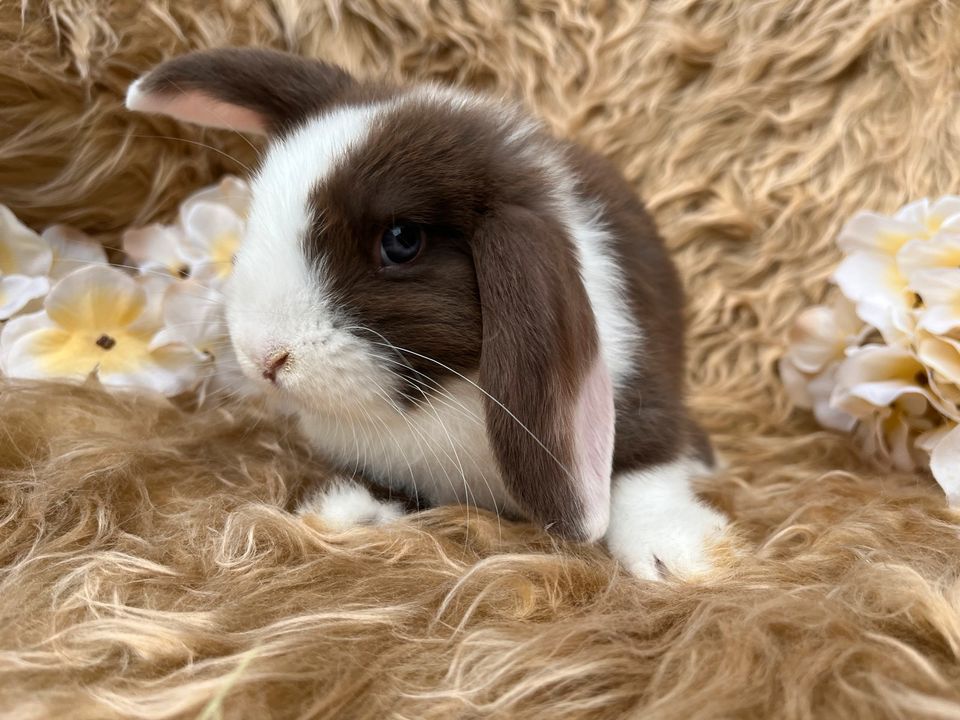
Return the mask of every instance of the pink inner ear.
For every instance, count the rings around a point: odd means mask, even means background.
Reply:
[[[130,110],[140,112],[166,115],[182,121],[207,127],[227,129],[259,134],[267,134],[267,126],[261,115],[250,109],[218,100],[198,91],[190,91],[179,94],[165,94],[144,92],[141,88],[141,80],[137,80],[129,87],[126,98],[126,107]]]
[[[602,358],[598,357],[583,380],[574,413],[574,448],[575,470],[579,483],[584,515],[583,520],[584,535],[591,541],[597,540],[603,536],[608,526],[610,511],[610,492],[615,429],[615,415],[612,382]]]

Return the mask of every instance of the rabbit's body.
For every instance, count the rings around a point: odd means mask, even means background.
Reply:
[[[248,228],[228,293],[227,316],[238,358],[249,376],[262,378],[295,407],[306,435],[347,473],[405,491],[422,505],[465,503],[535,520],[557,534],[589,541],[606,537],[611,549],[640,575],[657,576],[658,563],[677,573],[706,567],[705,542],[723,527],[723,519],[696,499],[689,481],[713,462],[708,441],[687,415],[683,401],[683,297],[675,270],[643,206],[611,165],[575,145],[553,138],[514,106],[432,86],[406,89],[362,85],[327,65],[262,52],[222,51],[176,59],[137,83],[127,101],[132,107],[218,125],[249,123],[276,136],[254,181]],[[323,515],[344,517],[339,490],[309,501]],[[283,83],[262,84],[269,73],[250,71],[251,63],[285,72]],[[245,100],[243,83],[261,83]]]

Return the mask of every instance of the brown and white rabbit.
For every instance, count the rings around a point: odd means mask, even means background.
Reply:
[[[345,471],[413,496],[421,506],[464,502],[536,522],[559,536],[585,541],[605,540],[611,552],[639,576],[682,575],[709,568],[707,546],[724,529],[724,518],[697,499],[690,482],[714,464],[709,442],[684,409],[683,297],[676,271],[644,207],[612,165],[578,146],[555,138],[513,104],[433,85],[403,87],[359,81],[333,65],[268,50],[225,49],[189,54],[162,64],[129,87],[127,108],[209,126],[268,135],[270,143],[253,184],[248,226],[227,291],[227,318],[233,344],[244,372],[293,404],[306,436]],[[383,502],[346,479],[309,499],[305,507],[338,524],[388,520],[400,514],[400,504]]]

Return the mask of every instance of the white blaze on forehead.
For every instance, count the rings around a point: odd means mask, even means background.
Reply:
[[[308,331],[317,332],[329,327],[335,308],[330,300],[330,292],[321,267],[314,267],[306,258],[304,241],[315,218],[310,198],[315,189],[349,158],[351,151],[367,142],[375,118],[384,110],[381,105],[343,107],[314,118],[275,143],[268,149],[262,168],[252,182],[252,198],[245,238],[238,255],[228,294],[228,318],[235,343],[253,353],[264,353],[273,342],[285,344],[301,340]]]
[[[279,244],[295,244],[302,239],[313,218],[310,203],[310,195],[347,157],[351,150],[363,144],[368,137],[374,120],[383,109],[380,105],[343,107],[312,119],[271,146],[262,168],[254,180],[252,190],[252,202],[248,235],[254,245],[272,241]]]

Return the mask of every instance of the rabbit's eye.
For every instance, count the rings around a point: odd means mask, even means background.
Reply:
[[[407,263],[415,259],[420,253],[424,244],[423,232],[421,226],[408,222],[398,222],[389,228],[382,234],[380,242],[380,258],[383,266],[392,266]]]

